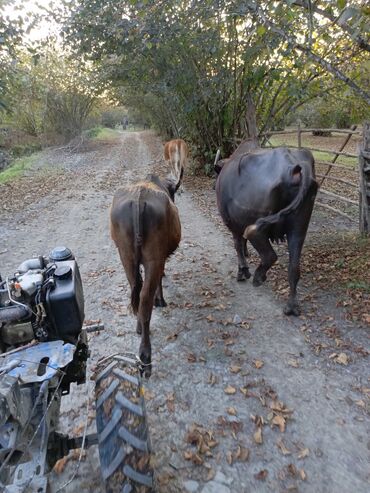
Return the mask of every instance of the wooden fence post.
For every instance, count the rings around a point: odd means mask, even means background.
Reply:
[[[369,235],[370,231],[370,122],[365,122],[363,125],[363,143],[359,150],[359,182],[360,186],[359,191],[359,211],[360,215],[359,220],[360,233],[364,235]]]
[[[342,152],[351,138],[353,134],[349,133],[351,134],[348,134],[341,145],[339,149],[339,152]],[[319,185],[320,186],[322,185],[325,179],[330,172],[332,168],[330,165],[324,174],[324,178],[323,176],[322,179]],[[333,158],[331,162],[334,164],[338,158],[340,154],[336,154]],[[358,125],[352,125],[350,128],[351,132],[352,131],[356,130],[357,126]]]
[[[298,130],[298,148],[301,148],[302,146],[302,140],[301,125],[301,121],[299,118],[297,122]]]

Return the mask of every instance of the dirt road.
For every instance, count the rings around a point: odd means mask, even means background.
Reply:
[[[220,493],[274,492],[369,492],[369,381],[365,347],[368,340],[364,329],[347,322],[329,294],[315,304],[308,302],[313,286],[302,287],[304,316],[294,319],[282,315],[283,299],[275,293],[268,282],[260,288],[236,282],[236,261],[230,236],[211,219],[218,211],[211,209],[205,215],[188,189],[176,199],[184,231],[181,246],[168,263],[164,285],[167,308],[155,310],[152,321],[153,374],[146,386],[147,407],[150,423],[158,492],[185,492]],[[139,344],[134,318],[128,311],[128,287],[117,253],[109,237],[108,210],[115,188],[154,170],[161,156],[161,142],[150,132],[125,132],[114,142],[99,143],[89,151],[73,154],[53,150],[41,155],[39,165],[17,187],[4,189],[8,198],[0,219],[0,272],[9,274],[24,259],[50,251],[56,245],[65,244],[76,253],[83,276],[87,319],[104,321],[106,332],[90,337],[91,363],[115,350],[137,351]],[[63,402],[62,424],[71,432],[80,434],[86,413],[84,402],[87,394],[93,401],[93,386],[76,388]],[[103,492],[99,476],[97,451],[93,448],[87,452],[75,479],[63,492]],[[76,462],[72,453],[58,473],[53,473],[53,493],[72,475]],[[93,410],[90,406],[90,421],[93,428]],[[36,194],[38,181],[41,195]],[[28,190],[27,180],[34,185]]]

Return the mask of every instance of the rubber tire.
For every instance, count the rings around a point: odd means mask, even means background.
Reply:
[[[96,415],[97,431],[99,440],[98,444],[102,476],[105,483],[106,493],[151,493],[155,491],[154,487],[153,470],[151,464],[151,450],[140,371],[135,360],[122,356],[114,356],[109,360],[104,362],[104,366],[98,366],[95,379]]]

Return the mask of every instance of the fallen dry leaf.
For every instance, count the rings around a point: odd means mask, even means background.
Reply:
[[[155,394],[146,388],[144,387],[142,387],[142,391],[144,399],[147,400],[152,400],[155,396]]]
[[[279,415],[276,415],[272,420],[272,425],[277,425],[282,433],[283,432],[285,431],[285,418]]]
[[[266,469],[259,471],[256,475],[255,473],[255,478],[258,480],[265,480],[268,474],[268,471]]]
[[[356,399],[355,404],[362,408],[365,408],[366,406],[365,402],[362,400],[357,400]]]
[[[294,368],[298,368],[299,366],[299,364],[297,360],[295,359],[289,359],[287,363],[289,364],[287,365],[294,367]]]
[[[281,440],[276,444],[284,456],[285,455],[290,455],[292,452],[288,450],[283,441]]]
[[[231,373],[235,373],[235,374],[241,371],[242,368],[241,367],[236,365],[232,365],[231,367],[230,365],[230,371]]]
[[[336,362],[343,365],[348,365],[349,361],[349,357],[344,353],[340,353],[335,359]]]
[[[59,475],[60,474],[64,471],[68,458],[69,457],[66,456],[56,462],[53,469],[55,473]]]
[[[226,455],[226,459],[229,465],[232,465],[233,459],[233,455],[231,451],[227,451]]]
[[[185,460],[191,460],[193,453],[192,451],[186,450],[188,451],[184,451],[183,456]]]
[[[178,333],[175,333],[171,334],[166,337],[166,341],[175,341],[177,339],[178,335]]]
[[[228,385],[224,390],[225,393],[229,395],[232,395],[236,393],[236,388],[232,387],[234,386]]]
[[[237,410],[233,407],[228,407],[226,410],[229,415],[236,416],[237,414]]]
[[[168,395],[167,394],[166,402],[168,411],[171,413],[175,412],[175,397],[173,392]]]
[[[183,455],[184,459],[186,460],[190,460],[196,465],[201,465],[205,462],[204,461],[200,455],[194,452],[190,451],[185,451]]]
[[[256,432],[254,434],[254,439],[257,444],[261,444],[263,443],[262,430],[261,428],[258,428]]]
[[[307,476],[304,470],[302,469],[300,469],[299,472],[299,474],[301,478],[303,481],[306,480]]]
[[[217,376],[212,373],[210,373],[207,383],[211,385],[211,386],[215,385],[218,381],[218,380]]]
[[[233,453],[233,457],[234,461],[246,462],[249,458],[250,451],[246,448],[239,445],[238,446],[237,450]]]
[[[242,394],[246,397],[248,397],[250,393],[247,387],[242,387],[238,390],[240,390]]]
[[[262,360],[254,360],[253,362],[256,368],[259,369],[263,367],[264,363]]]
[[[208,468],[208,471],[207,476],[205,481],[210,481],[214,478],[216,473],[215,472],[212,468]]]
[[[298,459],[302,459],[308,456],[309,454],[309,449],[307,448],[303,449],[298,453]]]
[[[172,473],[165,472],[165,473],[158,475],[156,475],[156,479],[158,483],[162,486],[167,485],[170,481],[172,479],[176,476]]]
[[[251,415],[252,422],[253,421],[256,425],[257,427],[261,427],[265,424],[263,416],[257,415]]]
[[[197,360],[196,356],[192,353],[188,353],[187,358],[187,359],[189,363],[193,363],[197,361]]]

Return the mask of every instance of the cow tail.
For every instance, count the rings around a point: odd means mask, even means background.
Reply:
[[[315,194],[317,190],[318,185],[312,174],[311,169],[305,164],[299,167],[301,167],[302,178],[299,189],[297,194],[290,204],[283,209],[276,213],[265,217],[259,218],[256,223],[247,227],[243,235],[247,240],[256,233],[263,231],[269,227],[279,223],[282,219],[296,211],[300,207],[307,195],[310,189],[315,188]]]
[[[181,166],[181,160],[180,143],[178,143],[176,144],[175,157],[174,162],[175,160],[175,177],[177,181],[179,181],[181,172],[180,170]]]
[[[133,216],[134,222],[134,270],[135,274],[134,283],[132,287],[131,298],[131,306],[134,314],[136,315],[138,311],[139,307],[140,299],[140,295],[143,284],[143,282],[140,270],[141,256],[141,252],[143,241],[143,215],[146,206],[146,202],[142,203],[139,196],[137,202],[133,202],[134,212]]]

